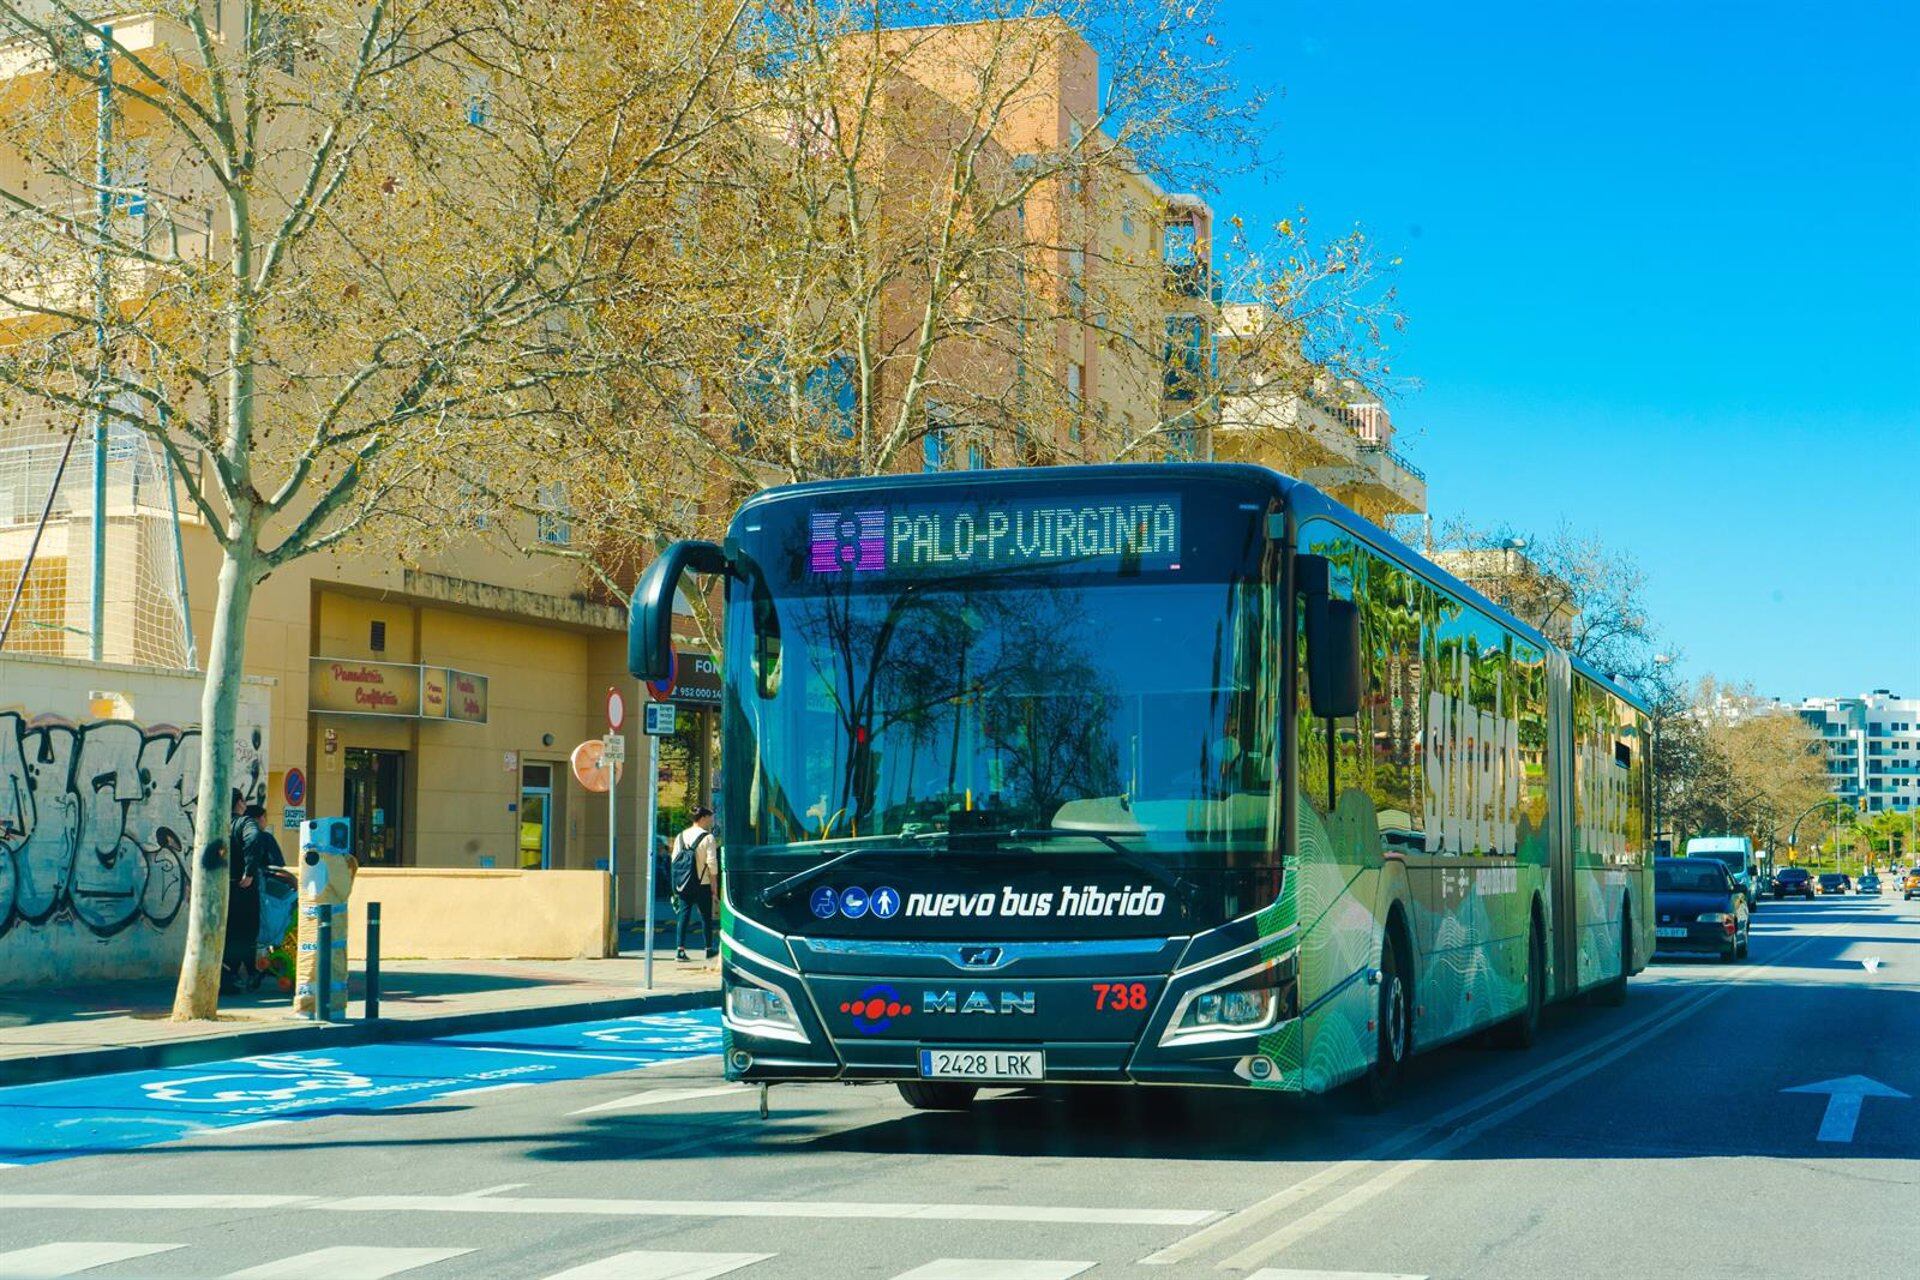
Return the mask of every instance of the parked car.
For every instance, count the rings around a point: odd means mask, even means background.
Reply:
[[[1716,954],[1724,963],[1748,955],[1750,916],[1745,897],[1724,863],[1703,858],[1659,858],[1655,860],[1655,952],[1682,952]]]
[[[1800,897],[1812,899],[1817,895],[1812,874],[1803,868],[1790,866],[1779,871],[1774,876],[1772,893],[1775,898]]]
[[[1866,872],[1857,883],[1857,893],[1864,895],[1878,895],[1881,891],[1881,882],[1876,873]]]
[[[1920,867],[1909,868],[1903,886],[1903,900],[1911,900],[1920,896]]]
[[[1827,895],[1852,893],[1854,889],[1851,877],[1843,873],[1823,873],[1818,878],[1818,889],[1820,894]]]

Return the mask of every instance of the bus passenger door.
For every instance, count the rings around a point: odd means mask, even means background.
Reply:
[[[1551,914],[1549,956],[1554,975],[1549,987],[1550,998],[1563,998],[1572,994],[1578,986],[1578,909],[1574,868],[1574,832],[1571,671],[1569,659],[1559,651],[1550,651],[1548,661],[1548,900]]]

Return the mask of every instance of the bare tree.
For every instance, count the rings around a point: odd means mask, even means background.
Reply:
[[[741,11],[545,0],[231,0],[216,10],[195,0],[159,0],[138,40],[68,0],[0,0],[0,34],[31,56],[0,121],[0,151],[25,177],[0,184],[6,220],[42,233],[0,257],[0,306],[12,319],[0,350],[0,389],[104,430],[144,432],[172,457],[190,506],[220,543],[221,563],[206,670],[189,936],[173,1016],[213,1015],[226,907],[229,767],[251,592],[263,577],[294,559],[355,539],[455,530],[443,507],[460,485],[509,472],[513,443],[572,410],[609,358],[593,338],[593,317],[636,287],[626,270],[649,222],[624,211],[651,205],[721,116],[715,88],[732,77]]]

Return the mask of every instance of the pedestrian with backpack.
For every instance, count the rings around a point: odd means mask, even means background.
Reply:
[[[707,959],[718,955],[718,937],[714,914],[714,893],[718,884],[717,843],[712,835],[713,813],[709,807],[695,806],[691,824],[675,838],[670,863],[670,884],[679,901],[676,932],[677,960],[689,961],[686,943],[691,917],[697,913],[700,918]]]

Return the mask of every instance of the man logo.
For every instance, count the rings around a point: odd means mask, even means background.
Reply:
[[[959,949],[960,964],[969,967],[991,968],[999,964],[1003,954],[1003,949],[997,946],[964,946]]]
[[[996,1002],[984,991],[970,991],[963,999],[953,990],[941,991],[923,991],[922,1006],[924,1012],[930,1014],[977,1015],[1032,1015],[1036,1013],[1036,1001],[1033,991],[999,991]]]
[[[879,1035],[888,1029],[893,1018],[913,1013],[912,1005],[901,1003],[901,996],[897,989],[886,983],[870,985],[856,999],[841,1003],[840,1012],[851,1015],[854,1029],[863,1036]]]

